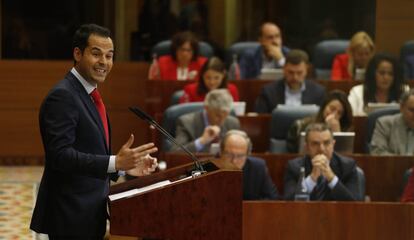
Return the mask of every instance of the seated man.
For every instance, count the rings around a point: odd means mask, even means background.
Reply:
[[[246,50],[240,57],[240,65],[241,75],[242,79],[248,79],[257,78],[261,73],[262,68],[266,69],[270,69],[281,68],[285,63],[285,55],[290,50],[282,45],[282,39],[281,32],[278,26],[273,23],[267,22],[262,24],[260,30],[259,43],[261,44],[257,48]]]
[[[411,90],[402,94],[400,101],[400,113],[393,115],[380,117],[376,123],[371,142],[370,153],[378,155],[414,155],[414,89]]]
[[[313,123],[308,126],[306,130],[306,141],[305,145],[307,153],[304,157],[301,157],[288,161],[284,177],[284,196],[286,200],[293,200],[300,175],[300,168],[305,167],[305,181],[306,189],[310,196],[310,200],[318,200],[345,201],[356,200],[358,197],[360,186],[358,186],[358,178],[355,160],[339,155],[333,151],[335,142],[332,132],[325,123]]]
[[[304,104],[314,104],[321,105],[324,100],[325,94],[325,88],[315,82],[305,79],[307,75],[308,61],[308,56],[303,50],[291,50],[286,57],[286,62],[283,68],[284,75],[284,79],[273,82],[264,86],[259,96],[256,100],[255,111],[259,113],[271,113],[274,108],[279,104],[283,104],[292,106],[296,106]]]
[[[189,113],[182,116],[177,120],[177,125],[175,138],[177,142],[182,144],[188,148],[191,152],[210,152],[211,143],[217,143],[217,151],[218,149],[218,144],[222,136],[230,129],[240,129],[240,124],[238,119],[229,115],[232,108],[233,102],[232,98],[227,89],[217,89],[209,92],[206,96],[204,103],[204,110],[197,112]],[[181,150],[176,145],[171,149],[174,151]]]
[[[268,171],[265,161],[261,159],[249,156],[252,148],[252,144],[249,138],[245,132],[238,130],[230,130],[225,135],[220,145],[220,157],[217,161],[218,165],[234,167],[243,171],[243,200],[253,200],[276,199],[278,198],[278,194],[277,189],[273,183]]]

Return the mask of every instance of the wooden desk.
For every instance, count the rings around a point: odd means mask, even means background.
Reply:
[[[243,240],[258,239],[265,240],[282,239],[330,240],[371,239],[381,240],[398,239],[414,239],[414,229],[412,225],[414,221],[414,204],[386,203],[369,203],[325,202],[282,202],[272,201],[265,202],[243,201]]]
[[[163,112],[170,104],[170,100],[173,93],[178,90],[182,90],[185,85],[191,83],[191,81],[174,81],[152,80],[147,80],[145,83],[146,108],[149,113],[154,116],[157,112]],[[258,97],[263,86],[274,81],[270,80],[241,80],[239,81],[229,81],[236,85],[239,91],[240,100],[246,102],[246,112],[254,112],[254,104],[257,97]],[[340,89],[347,93],[348,93],[351,88],[360,83],[355,81],[333,81],[317,80],[317,82],[326,87],[328,91],[335,89]]]
[[[358,154],[349,156],[357,161],[357,165],[364,170],[366,181],[366,194],[370,197],[372,201],[398,201],[401,194],[403,182],[403,176],[406,170],[414,166],[414,158],[407,156],[379,156],[361,155]],[[269,172],[280,193],[283,193],[283,177],[287,161],[295,158],[301,156],[297,154],[252,154],[265,160],[269,169]],[[159,160],[163,160],[167,162],[168,168],[191,162],[193,160],[181,153],[167,153],[160,156]],[[200,158],[207,158],[212,156],[201,153]]]

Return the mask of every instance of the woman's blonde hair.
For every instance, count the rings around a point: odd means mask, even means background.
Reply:
[[[371,50],[371,56],[373,56],[375,51],[375,47],[374,43],[372,39],[366,32],[362,31],[355,33],[351,39],[350,42],[347,52],[349,56],[348,70],[349,76],[353,76],[354,66],[355,65],[352,53],[355,49],[360,48],[367,48]]]

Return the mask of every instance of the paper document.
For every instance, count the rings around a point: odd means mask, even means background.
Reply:
[[[167,180],[163,181],[137,189],[133,189],[119,193],[115,194],[109,195],[109,199],[112,201],[123,198],[131,196],[147,191],[161,187],[168,185],[171,183],[170,180]]]

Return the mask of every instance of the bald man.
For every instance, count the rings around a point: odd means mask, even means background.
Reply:
[[[288,48],[283,46],[282,37],[281,32],[279,28],[275,23],[267,22],[262,24],[260,28],[260,32],[258,40],[260,44],[257,48],[251,49],[245,51],[240,58],[240,64],[241,76],[243,79],[247,79],[258,78],[261,73],[261,69],[270,69],[283,68],[285,61],[285,56],[289,50]]]
[[[220,157],[218,161],[221,165],[234,167],[243,171],[243,200],[273,200],[278,199],[278,192],[269,174],[265,161],[261,159],[249,156],[251,152],[252,146],[250,139],[245,132],[238,130],[230,130],[225,135],[220,145]]]

